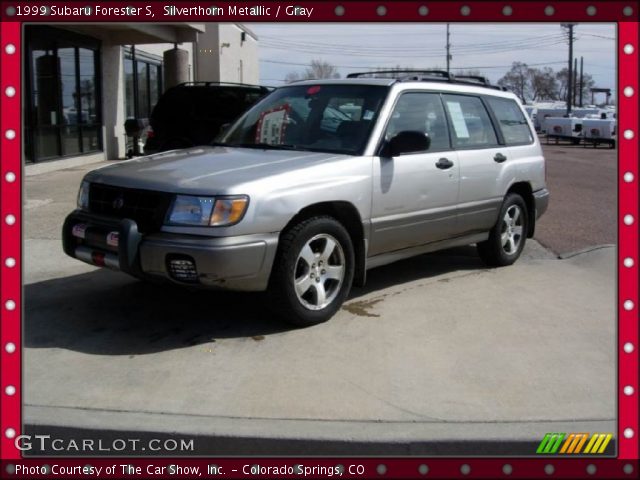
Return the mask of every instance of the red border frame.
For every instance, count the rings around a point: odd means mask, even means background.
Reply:
[[[638,113],[640,89],[638,83],[638,21],[638,4],[637,0],[621,1],[450,1],[396,2],[379,0],[374,2],[364,1],[294,2],[315,9],[308,21],[317,22],[405,21],[422,22],[462,21],[554,22],[569,21],[618,23],[618,119],[619,123],[618,238],[618,339],[619,351],[617,459],[583,458],[490,458],[379,458],[375,459],[315,458],[305,462],[323,466],[358,464],[365,465],[365,473],[358,478],[507,478],[584,478],[638,478],[638,260]],[[18,436],[21,432],[21,230],[22,220],[21,203],[22,163],[20,151],[21,139],[21,23],[7,13],[7,6],[27,3],[1,0],[0,65],[1,79],[0,102],[0,222],[0,278],[1,294],[0,357],[2,366],[0,372],[0,450],[2,461],[0,478],[27,478],[20,475],[9,475],[4,468],[9,464],[38,465],[112,465],[125,463],[145,467],[149,462],[145,459],[22,459],[12,439],[6,437],[6,430],[12,428]],[[229,471],[245,464],[277,465],[302,463],[301,458],[229,459],[153,459],[155,465],[198,465],[206,471],[206,465],[213,462]],[[103,4],[113,7],[152,5],[158,21],[204,21],[212,18],[186,17],[162,17],[162,7],[173,2],[83,1],[55,2],[59,5],[79,6]],[[87,18],[66,16],[64,21],[148,21],[142,17],[119,17]],[[289,4],[284,2],[262,2],[273,9]],[[418,466],[425,464],[430,469],[427,475],[419,475]],[[51,17],[30,17],[29,21],[51,22]],[[250,17],[251,21],[274,21],[273,17]],[[15,95],[9,98],[4,91],[9,86],[15,87]],[[237,6],[255,6],[260,2],[234,2]],[[247,21],[247,17],[237,18],[225,16],[224,21]],[[179,2],[180,7],[198,6],[197,2]],[[635,390],[630,396],[624,393],[624,386],[632,386]],[[9,225],[6,221],[7,214],[15,216],[15,224]],[[4,389],[10,385],[15,387],[15,393],[9,396]],[[224,7],[233,2],[217,0],[214,5]],[[299,21],[299,17],[289,18],[279,17],[276,21]],[[627,86],[634,90],[629,98],[622,93]],[[386,8],[386,15],[379,15],[377,8],[383,4]],[[420,15],[418,8],[428,6],[428,15]],[[15,258],[15,266],[7,267],[6,258]],[[632,139],[625,138],[624,133],[627,129],[635,133]],[[16,348],[12,354],[7,351],[7,343],[13,343]],[[596,15],[588,15],[587,8],[593,6],[597,9]],[[633,8],[632,16],[623,14],[625,6]],[[5,132],[14,129],[15,138],[7,139]],[[8,44],[14,45],[16,51],[10,55],[6,49]],[[512,467],[510,475],[502,472],[506,463]],[[5,303],[11,299],[16,309],[8,310]],[[460,472],[463,464],[471,468],[467,475]],[[589,465],[597,467],[594,474],[586,474]],[[471,7],[468,15],[462,15],[462,6]],[[624,436],[628,428],[634,430],[631,439]],[[377,471],[381,463],[387,468],[383,475]],[[635,220],[630,226],[624,222],[629,215]],[[505,5],[513,9],[508,16],[503,13]],[[633,302],[631,310],[624,310],[626,301]],[[555,12],[549,16],[544,10],[552,6]],[[631,353],[624,351],[627,344],[634,345]],[[11,172],[16,176],[10,183],[6,175]],[[634,260],[631,267],[624,265],[627,258]],[[156,478],[188,478],[175,475]],[[549,465],[553,466],[553,474],[544,469]],[[631,53],[625,49],[626,44],[634,47]],[[300,475],[281,475],[283,479]],[[37,5],[52,5],[50,0]],[[356,477],[345,472],[344,477]]]

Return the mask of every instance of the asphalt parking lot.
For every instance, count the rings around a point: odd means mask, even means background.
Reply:
[[[401,262],[370,271],[367,287],[354,290],[344,308],[328,323],[305,329],[291,329],[266,312],[264,295],[194,292],[175,287],[148,285],[115,272],[97,269],[66,257],[60,248],[60,229],[65,215],[73,208],[78,184],[87,167],[28,177],[25,184],[24,321],[23,358],[24,364],[23,413],[28,432],[73,436],[181,436],[196,439],[196,454],[383,454],[531,454],[546,432],[554,431],[616,431],[615,268],[615,242],[615,151],[546,145],[551,206],[518,264],[504,269],[486,269],[471,248],[462,248]],[[587,250],[560,260],[557,255]]]
[[[617,151],[604,146],[596,148],[570,145],[566,143],[559,145],[546,145],[543,140],[542,144],[547,164],[547,185],[552,194],[550,207],[537,226],[536,239],[545,246],[558,254],[566,254],[600,245],[611,245],[617,243]]]

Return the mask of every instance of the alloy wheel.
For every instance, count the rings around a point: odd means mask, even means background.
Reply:
[[[318,234],[307,241],[301,250],[296,261],[293,280],[296,294],[298,299],[303,306],[311,310],[321,310],[331,304],[340,291],[344,278],[346,270],[345,256],[341,245],[333,236],[326,234]]]
[[[502,221],[501,232],[501,244],[504,251],[509,255],[515,254],[518,250],[522,239],[523,231],[524,216],[519,206],[517,205],[511,205],[506,211]]]

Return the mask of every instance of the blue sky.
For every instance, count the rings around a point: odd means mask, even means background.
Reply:
[[[432,23],[371,23],[337,24],[312,23],[298,24],[270,23],[253,23],[248,25],[259,37],[261,84],[280,85],[286,74],[292,71],[303,71],[312,59],[322,59],[337,66],[342,77],[350,72],[378,67],[445,68],[446,24]],[[495,82],[509,69],[512,62],[517,61],[541,67],[548,66],[558,70],[566,66],[568,61],[568,44],[559,24],[545,23],[533,24],[509,23],[489,24],[453,23],[450,28],[453,59],[451,63],[452,72],[462,68],[476,68]],[[616,89],[616,24],[585,23],[575,26],[574,57],[584,56],[584,71],[593,75],[597,87]]]

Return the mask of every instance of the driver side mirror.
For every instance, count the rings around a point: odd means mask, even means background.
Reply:
[[[422,152],[429,149],[431,141],[429,135],[425,133],[417,131],[401,131],[385,143],[382,148],[380,154],[382,157],[389,158],[398,156],[404,154]]]

